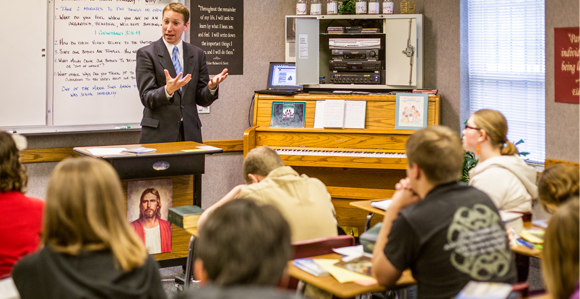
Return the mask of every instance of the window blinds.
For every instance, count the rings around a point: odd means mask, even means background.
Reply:
[[[519,152],[531,152],[527,157],[530,161],[543,163],[545,158],[545,17],[544,0],[468,0],[468,24],[469,100],[471,113],[481,109],[493,109],[501,111],[508,121],[508,139],[513,142],[523,139],[525,143],[518,145]]]

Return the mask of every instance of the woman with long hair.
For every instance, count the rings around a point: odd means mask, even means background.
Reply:
[[[120,181],[114,169],[105,161],[93,158],[76,158],[64,160],[57,165],[49,179],[43,225],[42,243],[45,247],[37,253],[23,259],[14,267],[13,278],[22,299],[33,298],[165,298],[156,262],[148,255],[142,242],[134,233],[127,222],[124,207],[125,199],[123,195]]]
[[[555,299],[578,298],[579,270],[579,211],[580,207],[578,197],[572,197],[564,204],[560,206],[550,219],[548,226],[545,232],[542,256],[542,272],[547,291]]]
[[[476,112],[469,118],[463,132],[463,146],[465,150],[475,153],[479,161],[477,165],[469,173],[470,180],[469,184],[485,192],[491,199],[499,210],[518,212],[531,212],[531,205],[532,199],[537,198],[538,192],[535,184],[536,178],[536,171],[519,158],[517,147],[507,139],[508,127],[506,119],[498,110],[483,109]]]
[[[42,216],[44,203],[41,199],[25,196],[28,178],[24,168],[19,161],[19,150],[26,148],[26,140],[23,136],[13,135],[0,131],[0,241],[0,278],[9,275],[14,264],[22,257],[36,251],[40,243],[40,236],[42,225]]]

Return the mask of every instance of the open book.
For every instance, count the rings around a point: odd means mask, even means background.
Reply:
[[[314,128],[346,128],[363,129],[365,128],[366,108],[366,101],[356,101],[334,100],[327,100],[325,101],[317,101],[316,104]]]

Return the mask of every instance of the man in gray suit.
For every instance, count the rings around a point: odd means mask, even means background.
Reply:
[[[189,25],[189,9],[180,3],[171,3],[164,8],[162,23],[162,38],[138,50],[136,70],[138,88],[142,104],[144,105],[140,143],[148,143],[186,141],[202,142],[201,125],[196,105],[209,106],[218,98],[218,85],[228,76],[227,68],[210,80],[207,69],[205,54],[200,48],[182,41],[182,36]]]

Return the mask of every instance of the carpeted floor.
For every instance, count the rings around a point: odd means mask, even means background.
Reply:
[[[175,281],[175,277],[178,276],[183,277],[184,275],[183,270],[181,266],[175,267],[169,267],[160,269],[160,275],[162,280],[162,284],[168,298],[169,299],[175,298],[178,291],[178,286]]]

